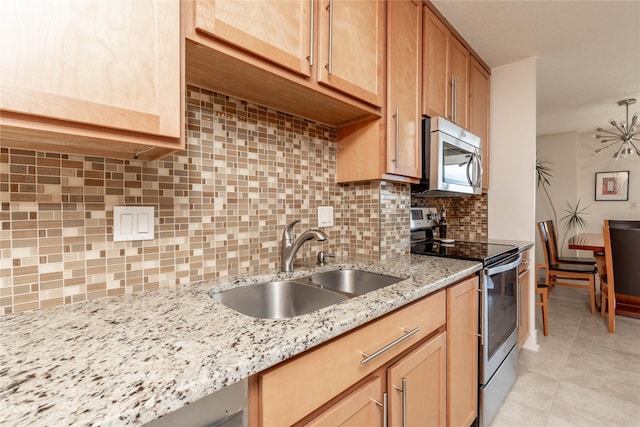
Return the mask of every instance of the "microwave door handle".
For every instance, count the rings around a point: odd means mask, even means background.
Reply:
[[[474,185],[478,187],[480,187],[482,183],[481,182],[483,170],[482,169],[481,159],[480,155],[478,155],[476,150],[473,155],[474,160],[476,165],[476,167],[474,170]]]
[[[468,162],[467,163],[466,171],[466,175],[469,185],[474,185],[474,181],[472,177],[471,176],[471,169],[474,158],[474,154],[471,154],[471,156]]]
[[[486,275],[491,276],[495,274],[501,273],[517,267],[520,263],[523,257],[522,253],[520,253],[515,261],[504,265],[499,265],[495,267],[489,268],[484,269]]]

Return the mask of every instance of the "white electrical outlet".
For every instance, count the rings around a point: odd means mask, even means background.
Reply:
[[[318,227],[329,227],[334,225],[333,208],[332,206],[319,206],[318,209]]]
[[[113,241],[127,241],[150,240],[154,239],[154,206],[116,206],[114,209]]]

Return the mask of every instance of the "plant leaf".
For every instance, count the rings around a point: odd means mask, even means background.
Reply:
[[[567,209],[562,210],[568,214],[561,218],[561,220],[566,222],[567,228],[571,228],[575,227],[580,228],[584,228],[587,226],[587,222],[583,215],[589,214],[585,212],[591,205],[581,208],[580,207],[581,200],[579,199],[574,207],[567,200]]]
[[[545,186],[550,185],[549,178],[552,178],[551,169],[550,165],[552,165],[552,163],[548,161],[541,158],[537,158],[536,163],[537,187]]]

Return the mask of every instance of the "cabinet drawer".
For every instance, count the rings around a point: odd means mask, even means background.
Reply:
[[[278,426],[290,425],[319,407],[422,339],[446,323],[446,294],[443,290],[382,317],[260,374],[259,381],[259,389],[261,402],[261,426]],[[403,341],[381,353],[367,363],[362,364],[365,354],[371,355],[417,328],[420,329]]]

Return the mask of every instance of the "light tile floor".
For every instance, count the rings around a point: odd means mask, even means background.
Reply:
[[[612,427],[640,427],[640,319],[616,316],[616,334],[608,334],[606,322],[598,313],[592,317],[588,305],[588,295],[587,290],[557,286],[549,296],[549,334],[546,338],[542,333],[540,308],[536,306],[539,352],[522,349],[519,361],[519,376],[507,398],[492,423],[490,427],[579,427],[583,426]]]

